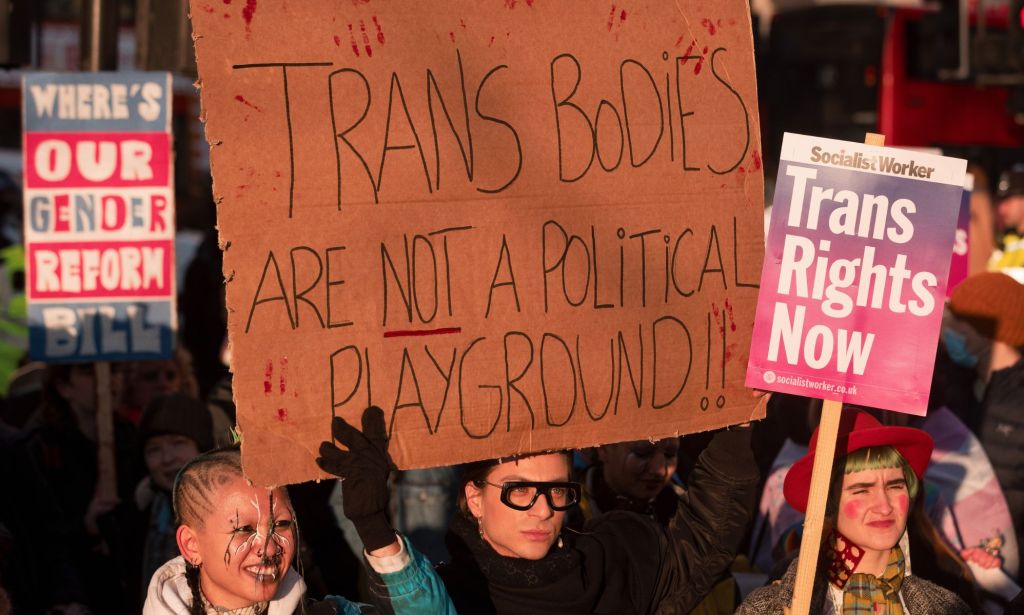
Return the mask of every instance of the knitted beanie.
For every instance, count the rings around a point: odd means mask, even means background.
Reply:
[[[214,447],[212,418],[209,410],[203,402],[180,393],[172,393],[154,398],[146,407],[141,416],[139,427],[141,442],[145,443],[151,437],[171,434],[189,437],[195,442],[200,452],[208,451]]]
[[[1003,342],[1014,347],[1024,347],[1024,285],[1007,275],[999,272],[984,272],[968,277],[953,290],[949,306],[954,315],[970,324],[979,333],[990,339]]]

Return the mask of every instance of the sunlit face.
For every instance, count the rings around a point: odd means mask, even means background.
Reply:
[[[178,471],[189,461],[199,454],[196,442],[191,438],[177,434],[166,434],[149,437],[146,441],[143,449],[145,462],[153,483],[158,487],[166,491],[170,491]]]
[[[604,480],[615,493],[639,501],[645,501],[654,498],[668,483],[678,465],[679,438],[671,437],[652,443],[648,441],[629,442],[602,446],[597,450],[601,460]]]
[[[294,555],[296,541],[293,515],[284,488],[270,490],[253,487],[242,476],[220,487],[213,505],[214,509],[205,519],[203,528],[180,527],[178,534],[179,546],[185,556],[200,564],[201,590],[213,605],[229,609],[237,609],[273,599]],[[195,539],[189,541],[189,531]]]
[[[837,530],[867,552],[888,553],[899,541],[905,530],[910,502],[910,496],[903,470],[899,468],[886,468],[849,473],[844,476],[837,514]]]
[[[566,511],[552,511],[545,497],[538,497],[532,508],[526,511],[519,511],[508,507],[500,501],[501,484],[510,481],[540,481],[549,482],[569,480],[569,463],[565,454],[546,454],[528,457],[494,466],[487,477],[488,484],[479,488],[471,483],[466,485],[465,492],[470,511],[478,520],[485,540],[499,555],[535,560],[543,558],[558,538]]]

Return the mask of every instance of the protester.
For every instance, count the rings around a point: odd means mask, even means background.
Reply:
[[[649,516],[663,526],[667,526],[676,513],[685,490],[676,473],[680,455],[680,437],[669,437],[654,442],[646,440],[603,445],[596,448],[597,461],[585,470],[583,477],[583,495],[579,509],[585,521],[614,510],[626,510]],[[692,612],[697,615],[705,613],[733,612],[738,604],[736,582],[726,570],[723,577]]]
[[[617,510],[587,522],[579,533],[562,529],[567,510],[580,501],[581,485],[569,481],[571,461],[567,453],[547,453],[469,464],[463,473],[458,510],[451,523],[448,542],[453,561],[437,570],[445,584],[438,587],[435,576],[403,567],[392,569],[406,581],[406,593],[394,593],[395,578],[370,570],[371,591],[383,612],[402,612],[393,605],[415,586],[419,595],[432,598],[446,590],[459,613],[687,613],[702,599],[732,560],[748,521],[758,477],[750,448],[749,427],[720,431],[698,461],[689,490],[665,529],[647,516]],[[354,523],[369,553],[401,553],[409,543],[396,535],[386,517],[388,493],[387,480],[391,467],[382,410],[372,407],[364,413],[362,434],[337,416],[332,426],[333,437],[349,449],[343,452],[332,442],[322,443],[318,463],[326,472],[345,477],[345,513]]]
[[[66,544],[85,595],[81,601],[98,613],[137,612],[138,567],[132,563],[133,516],[132,492],[141,477],[136,428],[118,415],[113,415],[114,456],[117,493],[111,496],[98,490],[96,381],[92,364],[48,365],[45,380],[44,403],[26,424],[31,433],[25,445],[35,467],[39,469],[48,489],[56,498],[59,526],[52,528]]]
[[[1021,401],[1024,397],[1024,286],[1003,273],[985,272],[968,278],[954,290],[943,320],[942,341],[952,360],[973,370],[976,378],[973,402],[961,415],[978,436],[992,464],[1013,518],[1016,537],[1024,536],[1024,450],[1020,445],[1024,430],[1024,414],[1021,410]]]
[[[673,481],[677,467],[680,444],[677,436],[652,442],[645,440],[604,445],[596,448],[598,462],[587,469],[583,476],[584,496],[580,508],[587,519],[615,510],[627,510],[650,516],[666,526],[678,508],[679,499],[684,493],[683,487]]]
[[[238,451],[221,451],[199,457],[184,467],[174,486],[173,495],[177,529],[176,541],[183,555],[163,565],[152,578],[144,609],[144,613],[205,613],[209,610],[228,611],[257,605],[256,611],[269,611],[272,606],[277,613],[292,613],[300,604],[304,587],[300,578],[290,567],[297,539],[290,508],[283,490],[259,490],[248,484],[242,474]]]
[[[909,572],[906,563],[906,527],[913,503],[918,496],[933,445],[930,436],[920,430],[904,427],[885,427],[863,410],[843,408],[837,445],[839,457],[835,463],[826,510],[827,531],[823,537],[811,600],[810,613],[927,613],[931,615],[970,613],[968,606],[953,593]],[[737,614],[781,613],[791,606],[798,562],[794,559],[782,580],[754,591],[746,597]],[[810,452],[794,464],[786,476],[784,490],[787,501],[797,510],[806,512],[817,436],[817,429],[810,442]]]
[[[178,346],[170,359],[135,361],[129,365],[122,410],[125,415],[137,419],[143,409],[157,396],[178,393],[199,400],[199,389],[193,369],[191,356],[185,348]],[[231,430],[234,424],[233,412],[230,416],[220,404],[208,403],[208,410],[213,422],[214,446],[228,446],[232,443]]]
[[[972,607],[972,612],[1001,612],[1001,606],[1020,590],[1014,581],[1018,570],[1017,542],[1006,502],[987,457],[978,440],[945,405],[945,381],[949,379],[945,356],[940,347],[927,418],[893,412],[882,413],[885,424],[920,428],[933,438],[934,446],[930,464],[924,476],[921,497],[916,498],[907,527],[913,562],[913,574],[953,591]],[[805,437],[797,427],[776,458],[763,493],[752,546],[752,558],[762,571],[770,571],[769,578],[780,578],[798,551],[803,515],[785,503],[783,493],[784,477],[795,461],[806,454],[810,430]]]
[[[198,387],[191,366],[191,359],[186,350],[179,347],[172,358],[160,360],[142,360],[131,363],[128,367],[124,404],[129,413],[137,418],[154,397],[174,393],[181,393],[198,399]]]
[[[202,402],[178,393],[155,397],[144,410],[139,425],[142,452],[148,475],[135,491],[135,504],[147,520],[142,555],[142,589],[144,593],[154,572],[165,563],[178,555],[171,495],[175,478],[183,466],[204,451],[213,449],[212,422],[209,411]]]
[[[1001,174],[997,188],[997,214],[1003,234],[989,261],[988,271],[999,271],[1009,275],[1024,284],[1024,164],[1016,164],[1009,170]]]
[[[359,606],[337,596],[315,603],[305,599],[305,584],[298,572],[291,567],[299,542],[298,526],[284,488],[266,489],[256,487],[243,477],[239,449],[215,450],[195,458],[182,469],[174,485],[173,498],[177,528],[176,541],[182,555],[161,566],[151,580],[143,611],[144,615],[204,615],[208,613],[253,613],[267,615],[338,613],[348,615],[361,612]]]

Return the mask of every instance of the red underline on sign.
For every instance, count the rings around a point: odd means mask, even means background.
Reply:
[[[452,327],[450,328],[443,328],[427,330],[406,330],[384,331],[384,338],[441,335],[461,333],[461,327]]]

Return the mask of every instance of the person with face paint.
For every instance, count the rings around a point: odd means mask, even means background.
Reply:
[[[266,489],[254,486],[243,476],[239,451],[235,448],[216,450],[193,459],[178,473],[173,490],[173,503],[177,524],[176,541],[181,554],[158,569],[151,579],[143,611],[143,615],[205,615],[211,613],[235,615],[353,614],[365,612],[360,606],[336,596],[315,604],[304,600],[305,582],[291,566],[299,541],[298,528],[285,488]]]
[[[853,615],[868,613],[885,613],[889,615],[957,615],[970,613],[968,606],[954,593],[911,574],[907,565],[906,526],[914,501],[920,494],[933,446],[932,438],[922,430],[906,427],[885,427],[869,413],[845,406],[841,415],[837,449],[826,509],[826,525],[812,594],[810,612],[814,614]],[[781,580],[751,592],[737,611],[738,615],[782,613],[791,606],[798,562],[794,560]],[[789,504],[799,512],[806,512],[818,433],[816,429],[809,444],[810,452],[794,464],[785,477],[783,493]]]
[[[750,446],[750,427],[719,431],[697,462],[688,493],[680,500],[677,512],[664,527],[646,515],[617,510],[591,520],[575,531],[564,527],[566,513],[581,501],[582,486],[570,479],[571,457],[567,452],[542,453],[473,463],[464,467],[459,494],[459,508],[451,522],[447,540],[452,560],[436,570],[444,584],[439,586],[435,575],[398,566],[385,573],[370,559],[369,583],[375,604],[383,612],[406,613],[394,603],[413,587],[427,597],[441,592],[450,597],[458,614],[687,613],[697,604],[732,561],[753,508],[758,476]],[[342,451],[330,441],[322,444],[318,462],[322,469],[344,478],[343,489],[375,494],[374,498],[345,496],[345,513],[355,524],[370,554],[408,552],[408,541],[394,533],[386,519],[388,473],[391,469],[382,410],[371,408],[363,416],[363,432],[374,445],[360,444],[353,434],[355,430],[339,417],[334,418],[333,435],[350,450]],[[400,578],[405,586],[396,591]]]

